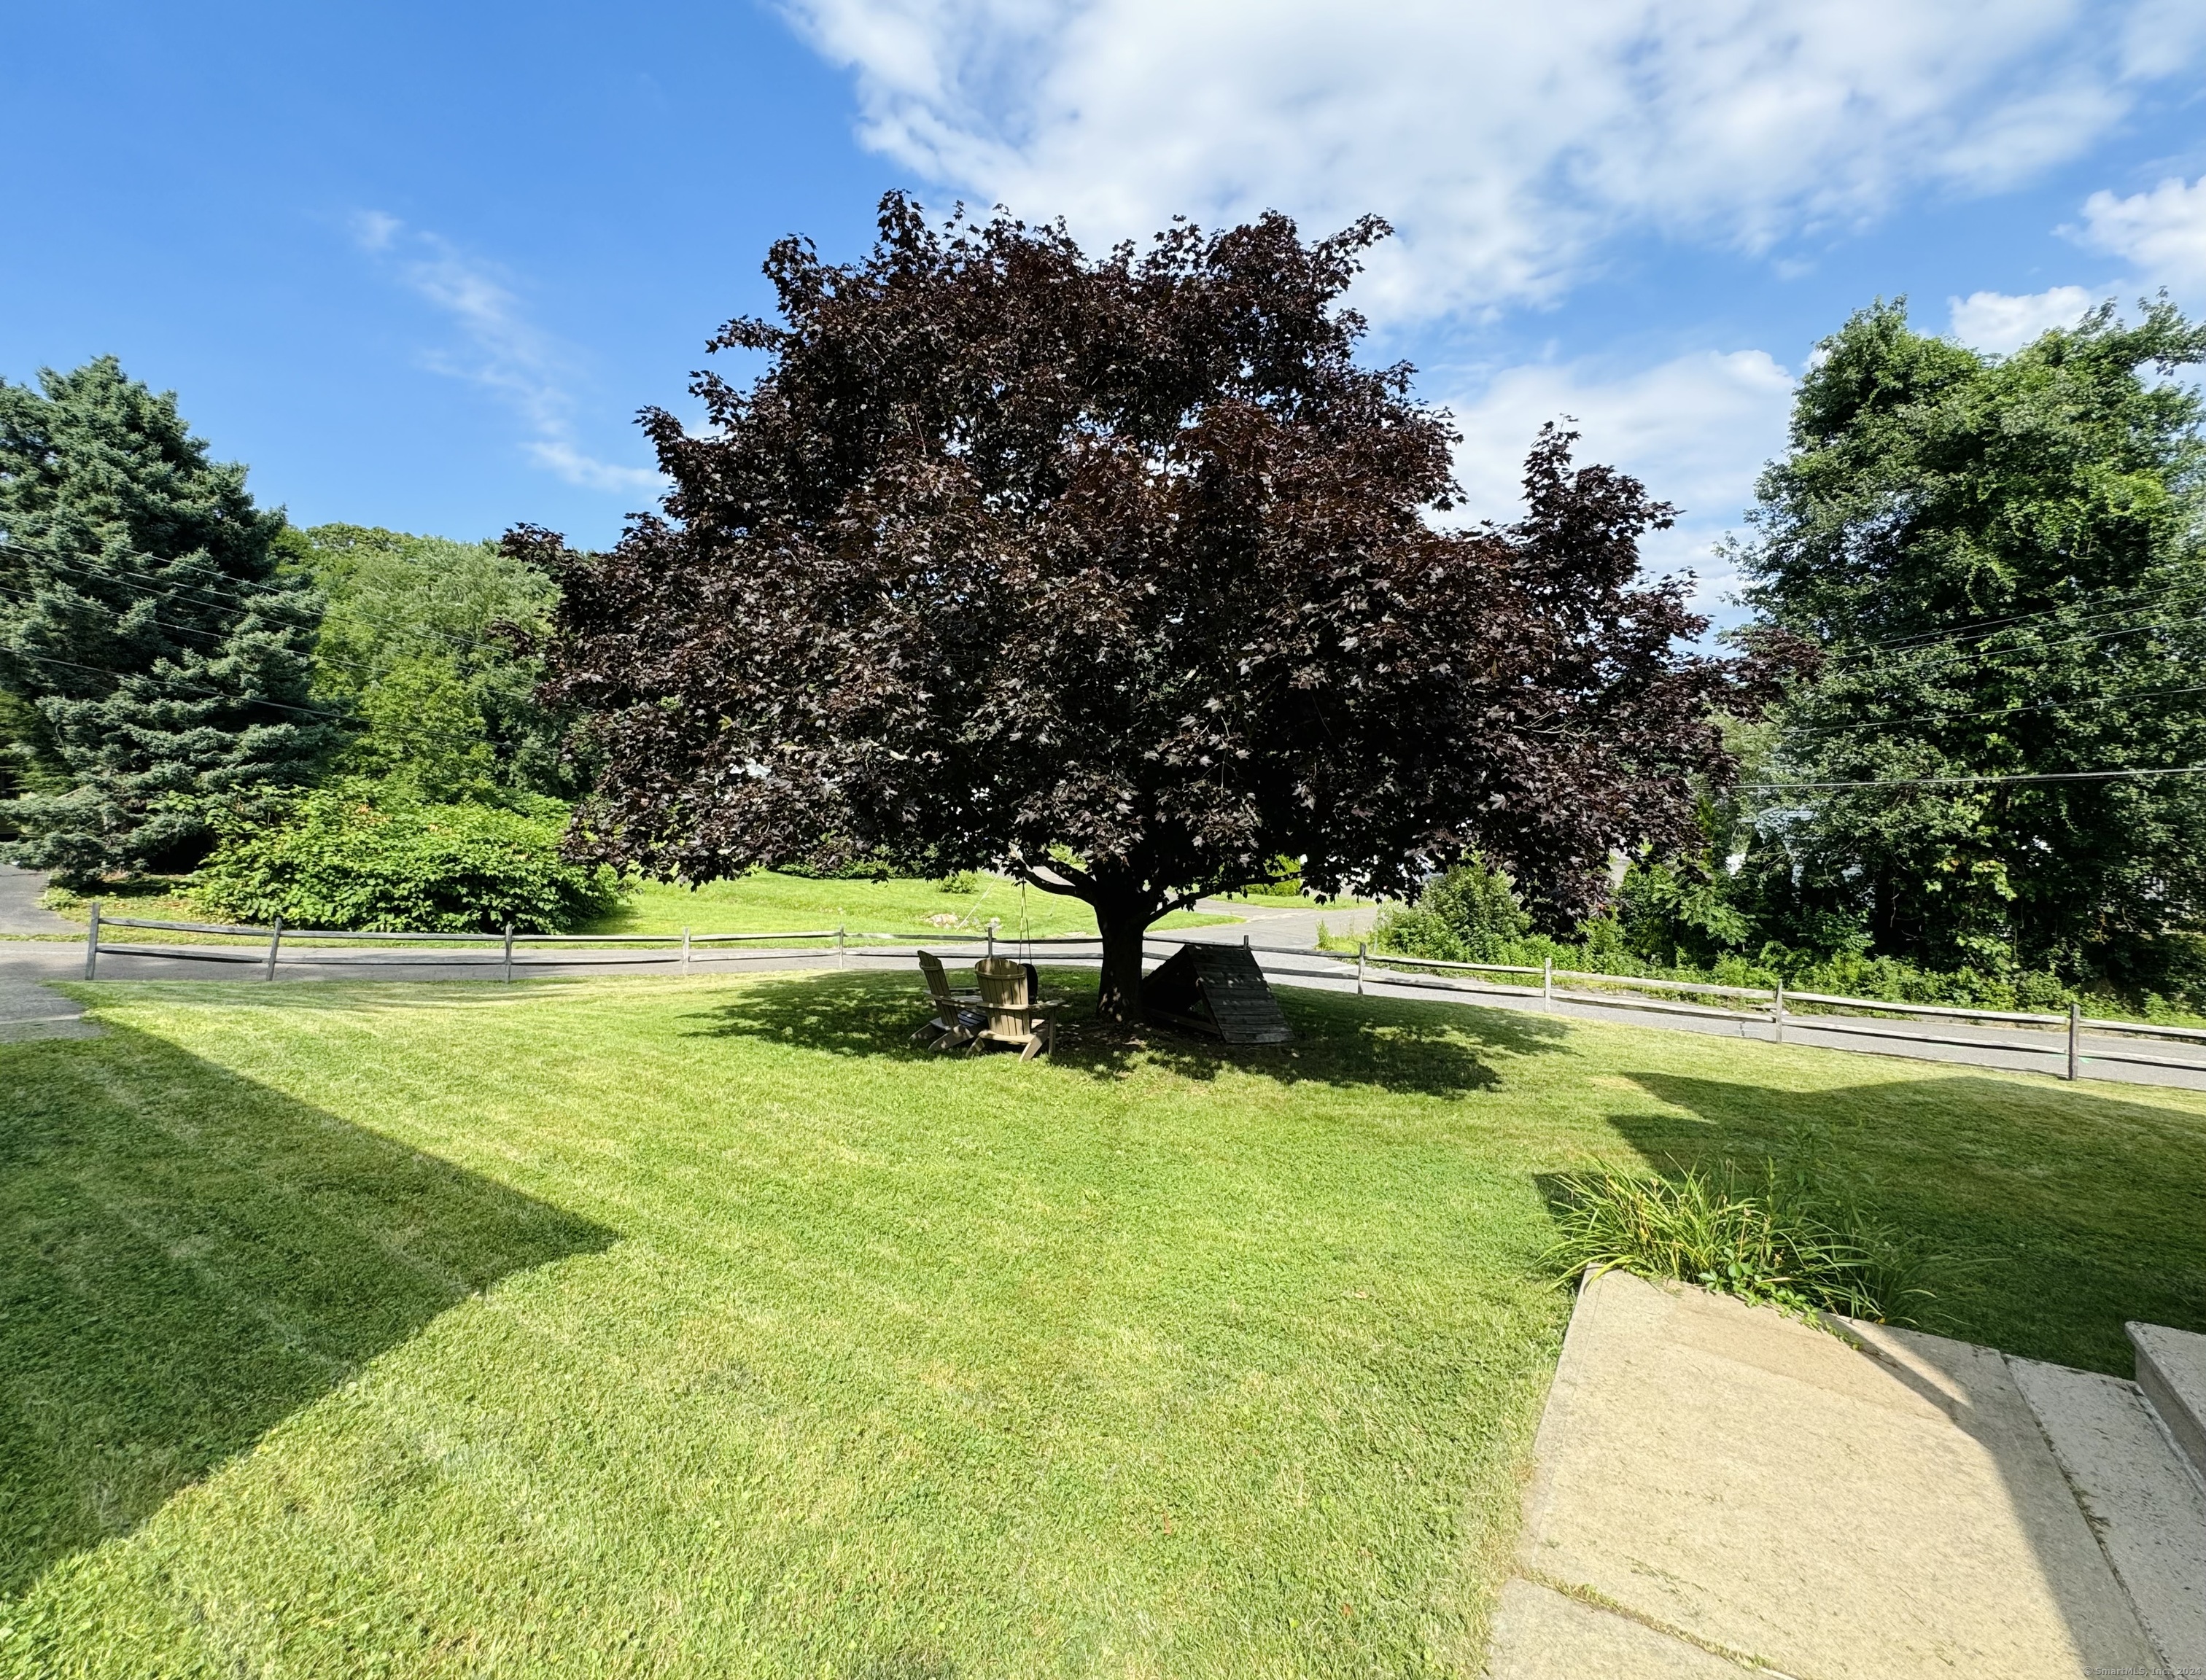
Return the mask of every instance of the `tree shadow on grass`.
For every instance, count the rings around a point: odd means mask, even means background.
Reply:
[[[1806,1093],[1655,1072],[1628,1075],[1670,1111],[1617,1113],[1609,1123],[1657,1171],[1672,1173],[1732,1160],[1756,1173],[1765,1160],[1803,1167],[1836,1196],[1951,1261],[1933,1270],[1934,1298],[1910,1308],[1923,1328],[2035,1358],[2127,1375],[2133,1361],[2122,1324],[2134,1319],[2206,1331],[2206,1116],[2184,1108],[2125,1100],[2095,1088],[1965,1075],[1906,1079]]]
[[[248,1448],[268,1430],[469,1296],[515,1272],[611,1246],[613,1231],[337,1119],[146,1034],[112,1024],[102,1041],[0,1051],[0,1600],[19,1594],[54,1562],[134,1529],[178,1490]]]
[[[1499,1084],[1491,1057],[1541,1054],[1560,1046],[1569,1029],[1559,1022],[1502,1011],[1350,996],[1283,986],[1277,993],[1296,1041],[1285,1046],[1231,1046],[1166,1027],[1121,1029],[1094,1020],[1094,975],[1077,970],[1043,970],[1043,995],[1067,998],[1052,1063],[1096,1079],[1122,1078],[1141,1066],[1161,1067],[1183,1077],[1208,1081],[1229,1069],[1261,1075],[1290,1084],[1309,1081],[1440,1096],[1457,1095]],[[876,973],[755,978],[730,1000],[697,1018],[705,1034],[759,1039],[838,1055],[925,1063],[951,1059],[911,1043],[912,1034],[933,1012],[919,975]]]

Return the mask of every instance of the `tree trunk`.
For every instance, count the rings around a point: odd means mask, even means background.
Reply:
[[[1094,904],[1102,950],[1102,962],[1097,1009],[1098,1019],[1127,1024],[1139,1024],[1144,1018],[1142,999],[1143,935],[1155,911],[1147,907],[1127,903]]]

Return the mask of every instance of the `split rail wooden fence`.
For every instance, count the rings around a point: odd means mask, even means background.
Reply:
[[[1776,1042],[1801,1029],[1965,1049],[2019,1051],[2054,1058],[2063,1078],[2076,1079],[2084,1060],[2206,1072],[2206,1029],[2084,1016],[2076,1004],[2065,1015],[1901,1003],[1771,987],[1761,988],[1511,965],[1459,962],[1376,952],[1362,944],[1352,952],[1321,948],[1254,947],[1271,979],[1345,988],[1402,990],[1613,1008],[1767,1026]],[[945,932],[923,937],[837,928],[757,933],[557,934],[376,932],[180,922],[104,915],[95,903],[86,937],[85,978],[95,979],[102,955],[249,966],[271,981],[280,963],[328,967],[432,966],[493,969],[508,983],[522,972],[635,965],[666,966],[690,974],[701,964],[831,959],[838,966],[912,957],[920,950],[966,944],[1083,968],[1100,964],[1097,937],[1006,938],[993,923],[983,932]],[[2084,1051],[2084,1034],[2203,1047],[2198,1056],[2174,1057],[2101,1046]],[[116,928],[253,939],[253,946],[111,940]],[[1944,1022],[1979,1023],[2029,1033],[1995,1040],[1942,1036],[1922,1029]],[[1154,933],[1144,937],[1145,956],[1166,956],[1189,940]]]

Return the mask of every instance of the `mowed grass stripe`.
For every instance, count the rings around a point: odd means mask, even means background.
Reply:
[[[1474,1672],[1489,1599],[1512,1541],[1517,1484],[1569,1303],[1546,1279],[1544,1176],[1597,1160],[1807,1155],[1846,1174],[1866,1203],[1977,1264],[1935,1304],[1944,1327],[2072,1362],[2110,1362],[2123,1317],[2200,1318],[2199,1099],[2125,1093],[1429,1005],[1286,993],[1297,1046],[1252,1052],[1078,1034],[1054,1063],[926,1057],[904,1044],[921,1010],[909,976],[836,974],[484,986],[105,986],[91,989],[110,1037],[0,1051],[0,1671],[27,1674],[1274,1675]]]

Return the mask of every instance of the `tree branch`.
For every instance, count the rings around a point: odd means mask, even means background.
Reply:
[[[1159,919],[1178,910],[1193,906],[1207,895],[1204,890],[1198,889],[1191,892],[1167,896],[1155,914]]]
[[[1015,878],[1045,891],[1091,900],[1095,887],[1092,878],[1075,867],[1052,862],[1051,868],[1068,879],[1051,881],[1020,859],[1009,860],[1011,872]]]

